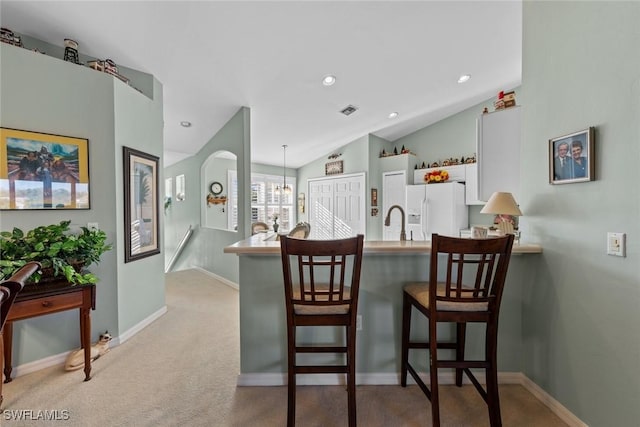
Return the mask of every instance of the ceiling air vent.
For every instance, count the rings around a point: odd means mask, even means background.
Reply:
[[[340,109],[340,113],[345,114],[343,115],[348,116],[350,115],[358,110],[358,107],[351,105],[349,105],[341,110]]]

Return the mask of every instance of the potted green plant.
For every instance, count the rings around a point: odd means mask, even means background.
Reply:
[[[100,230],[81,227],[81,232],[74,233],[69,230],[70,221],[63,221],[58,224],[37,227],[26,232],[16,227],[11,232],[7,231],[0,232],[0,281],[7,278],[29,261],[39,261],[42,265],[42,270],[34,274],[30,280],[36,283],[49,277],[53,280],[65,279],[71,284],[84,284],[95,283],[99,280],[95,275],[83,269],[94,263],[98,263],[102,254],[112,248],[112,244],[106,244],[106,233]]]

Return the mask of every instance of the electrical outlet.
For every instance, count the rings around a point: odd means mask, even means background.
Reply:
[[[87,228],[90,230],[99,230],[99,224],[96,222],[90,222],[88,223],[87,224]]]
[[[615,256],[624,257],[626,256],[626,252],[625,248],[626,244],[626,233],[611,232],[607,232],[607,254]]]
[[[356,329],[357,331],[361,331],[363,329],[362,320],[362,315],[357,315],[356,322]]]

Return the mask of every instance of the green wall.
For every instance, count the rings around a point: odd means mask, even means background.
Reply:
[[[134,148],[162,159],[163,153],[163,114],[162,89],[159,83],[155,81],[154,100],[148,98],[114,79],[114,135],[115,149],[112,166],[115,173],[115,185],[108,191],[112,196],[109,200],[115,200],[114,207],[117,213],[124,212],[123,197],[117,189],[124,189],[123,146]],[[125,332],[141,321],[140,313],[152,314],[165,307],[163,256],[160,254],[124,264],[123,256],[118,257],[117,281],[118,287],[118,308],[119,330]],[[163,226],[162,203],[164,191],[162,163],[159,164],[158,212],[160,235],[160,246],[163,242]],[[124,232],[124,215],[117,215],[117,239],[120,253],[124,255],[124,243],[127,237]]]
[[[640,135],[640,2],[524,2],[524,11],[522,104],[523,108],[522,187],[523,233],[537,240],[544,248],[537,284],[524,292],[523,323],[525,374],[590,426],[637,426],[640,419],[640,376],[637,371],[640,360],[640,289],[639,285],[640,199],[635,185],[639,181]],[[554,186],[548,183],[548,139],[596,126],[595,150],[596,182]],[[610,231],[627,233],[627,258],[606,256],[606,233]]]
[[[172,177],[175,184],[175,177],[184,173],[186,185],[186,196],[184,201],[180,202],[175,201],[165,215],[165,248],[167,259],[173,255],[180,241],[190,225],[195,229],[194,234],[175,265],[174,270],[195,267],[202,268],[235,283],[238,283],[238,261],[236,256],[222,253],[224,248],[250,235],[249,224],[250,201],[248,195],[251,171],[250,156],[250,110],[243,106],[225,125],[217,134],[213,136],[197,154],[165,168],[165,177]],[[243,225],[236,231],[200,227],[201,208],[205,205],[209,182],[205,182],[203,167],[210,156],[219,151],[229,151],[237,156],[238,200],[242,202],[238,214],[238,223]]]
[[[0,211],[0,229],[7,230],[18,227],[24,230],[69,219],[74,229],[95,221],[107,234],[108,240],[115,248],[102,256],[101,263],[90,268],[100,279],[97,288],[96,310],[92,314],[92,340],[96,340],[100,333],[107,329],[117,337],[164,307],[164,277],[155,270],[162,272],[162,256],[153,256],[128,264],[124,264],[122,165],[122,144],[162,156],[162,86],[154,80],[154,99],[149,99],[111,76],[55,58],[5,44],[0,44],[0,126],[84,138],[89,139],[89,157],[91,209],[72,211]],[[14,366],[61,354],[79,346],[78,313],[74,310],[17,322],[14,327]]]

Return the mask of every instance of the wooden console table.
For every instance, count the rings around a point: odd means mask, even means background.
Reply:
[[[13,322],[16,321],[78,308],[80,313],[79,321],[80,325],[80,336],[81,346],[84,350],[85,366],[84,364],[85,381],[91,380],[91,346],[90,342],[91,336],[90,310],[95,310],[95,285],[71,285],[65,281],[26,285],[21,292],[17,295],[13,305],[10,310],[4,328],[0,333],[2,337],[0,344],[4,348],[0,350],[0,367],[4,366],[5,383],[11,382],[12,362],[12,346]],[[2,395],[2,382],[0,382],[0,398]]]

